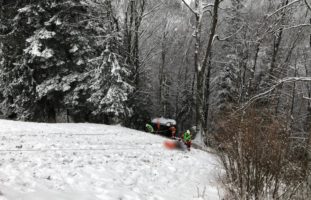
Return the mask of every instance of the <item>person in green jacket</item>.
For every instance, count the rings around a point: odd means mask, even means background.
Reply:
[[[188,129],[182,136],[182,139],[185,144],[186,145],[188,150],[190,150],[191,145],[191,141],[192,137],[191,133]]]
[[[151,125],[147,123],[146,126],[147,132],[154,133],[154,129],[153,129],[152,125]]]

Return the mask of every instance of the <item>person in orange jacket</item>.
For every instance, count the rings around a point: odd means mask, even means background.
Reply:
[[[171,133],[171,137],[174,138],[175,138],[176,134],[176,130],[175,126],[172,125],[169,129]]]
[[[156,133],[159,133],[161,125],[160,124],[160,119],[158,117],[157,121],[157,125],[155,126],[157,126],[157,130]]]

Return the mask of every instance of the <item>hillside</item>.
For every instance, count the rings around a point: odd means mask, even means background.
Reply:
[[[0,189],[3,194],[2,199],[13,200],[21,199],[26,200],[100,200],[114,200],[118,199],[127,200],[155,200],[176,199],[180,200],[201,199],[219,199],[218,190],[216,180],[219,175],[219,170],[217,162],[214,156],[194,148],[190,152],[172,151],[164,149],[162,144],[165,138],[117,126],[112,126],[93,124],[57,124],[31,123],[0,120],[0,135],[1,139],[0,150]],[[203,194],[206,187],[205,196]]]

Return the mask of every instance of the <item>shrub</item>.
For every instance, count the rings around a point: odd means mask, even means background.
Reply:
[[[272,112],[254,109],[250,109],[245,112],[233,115],[223,115],[231,117],[221,117],[218,124],[217,134],[215,138],[220,147],[218,153],[225,170],[225,174],[224,183],[228,192],[228,199],[237,199],[241,200],[256,199],[273,199],[290,198],[296,190],[303,177],[303,167],[293,161],[293,154],[291,151],[290,130],[287,125],[286,120],[280,117],[273,116]]]

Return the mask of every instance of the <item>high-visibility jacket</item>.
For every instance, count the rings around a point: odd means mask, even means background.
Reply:
[[[183,134],[183,138],[184,142],[188,142],[191,141],[191,133],[184,132],[186,133]]]
[[[146,127],[148,131],[149,132],[153,133],[154,131],[153,127],[149,124],[146,124]]]

